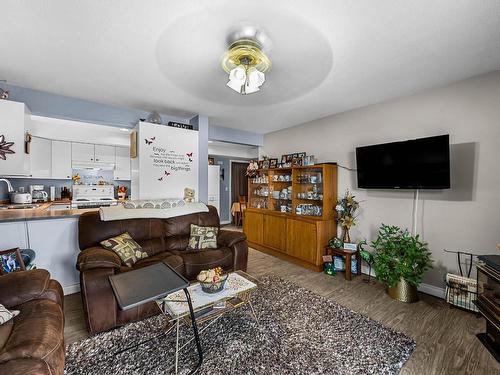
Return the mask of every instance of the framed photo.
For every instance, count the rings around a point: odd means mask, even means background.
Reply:
[[[286,161],[287,163],[291,163],[293,160],[293,154],[289,154],[287,155],[286,156]]]
[[[4,250],[0,251],[0,274],[3,274],[18,271],[25,270],[25,266],[19,248],[14,248],[12,249]]]
[[[259,169],[263,169],[263,163],[264,161],[263,160],[259,160],[258,163],[258,167]]]
[[[208,157],[208,164],[210,165],[214,165],[215,163],[215,161],[214,157]]]
[[[293,158],[292,165],[293,166],[303,166],[303,158],[296,157],[298,158]]]
[[[269,167],[272,168],[277,168],[278,164],[278,159],[276,158],[271,158],[273,159],[269,159],[269,164],[270,162]]]
[[[263,169],[269,169],[270,165],[270,161],[271,160],[267,159],[263,161]]]
[[[306,152],[302,152],[297,154],[299,158],[305,158],[306,156]]]
[[[281,158],[281,164],[285,164],[287,161],[287,159],[288,155],[282,155]]]

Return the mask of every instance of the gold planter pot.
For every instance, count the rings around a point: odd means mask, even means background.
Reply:
[[[416,287],[409,284],[409,283],[402,279],[395,287],[387,288],[387,292],[391,298],[407,303],[413,303],[419,300],[417,291]]]

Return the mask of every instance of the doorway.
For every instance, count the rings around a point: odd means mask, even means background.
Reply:
[[[231,188],[231,192],[230,199],[231,197],[230,208],[234,202],[239,202],[240,195],[241,196],[245,197],[245,201],[247,201],[248,193],[248,183],[247,179],[246,172],[249,162],[237,161],[231,161],[231,179],[230,184]]]

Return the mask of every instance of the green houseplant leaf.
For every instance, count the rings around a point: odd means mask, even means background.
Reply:
[[[403,230],[399,227],[382,224],[379,230],[377,239],[370,244],[375,248],[373,266],[376,273],[376,278],[390,288],[395,286],[402,278],[411,285],[416,287],[421,283],[423,275],[428,269],[432,268],[432,263],[431,254],[426,243],[420,240],[419,235],[413,236],[409,234],[408,230]]]

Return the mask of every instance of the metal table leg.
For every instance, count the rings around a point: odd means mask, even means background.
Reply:
[[[176,324],[176,343],[175,362],[175,374],[177,375],[178,373],[178,366],[179,348],[179,327],[180,323],[178,318],[175,324]]]
[[[184,293],[185,292],[189,308],[193,331],[198,353],[198,362],[196,366],[189,374],[189,375],[194,374],[199,370],[203,361],[203,353],[201,343],[200,341],[198,329],[194,312],[190,295],[187,289],[187,288],[184,289]]]

